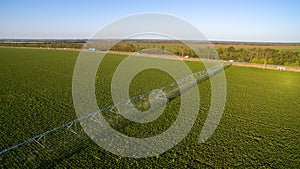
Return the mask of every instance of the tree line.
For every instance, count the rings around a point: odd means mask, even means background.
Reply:
[[[9,42],[0,42],[0,46],[17,47],[26,47],[49,48],[66,48],[79,49],[93,47],[97,50],[110,50],[114,51],[135,52],[155,54],[174,54],[182,57],[187,56],[197,58],[195,57],[208,58],[214,58],[218,57],[223,60],[231,60],[243,62],[247,62],[263,64],[270,64],[292,66],[300,66],[300,50],[285,49],[263,48],[236,48],[232,46],[230,47],[218,47],[215,51],[215,48],[206,45],[196,45],[189,47],[182,43],[170,43],[170,45],[165,45],[162,43],[139,43],[121,42],[116,44],[111,47],[111,41],[92,42],[87,43],[67,42],[19,42],[15,43]],[[149,50],[151,49],[157,49],[155,50]]]
[[[81,49],[83,47],[83,43],[79,43],[61,42],[0,42],[0,46],[9,47],[25,47],[42,48],[55,48],[53,49],[60,48],[64,48],[77,49]]]
[[[264,64],[286,65],[287,66],[299,66],[300,58],[300,52],[296,50],[287,49],[283,49],[261,48],[250,48],[246,49],[244,48],[236,49],[233,47],[229,47],[227,48],[218,48],[217,51],[221,59],[226,60],[234,60],[244,62],[248,62]]]
[[[160,45],[158,46],[154,44],[150,45],[135,45],[128,43],[114,45],[111,50],[119,51],[134,52],[141,52],[146,49],[153,48],[160,49],[162,50],[151,50],[158,52],[155,54],[163,54],[168,52],[180,56],[198,57],[205,58],[214,58],[218,55],[220,59],[225,60],[232,60],[242,62],[247,62],[263,64],[270,64],[292,66],[299,66],[300,58],[300,54],[299,50],[285,49],[261,48],[244,48],[224,47],[218,47],[215,51],[215,48],[205,46],[203,47],[192,46],[191,48],[183,45],[171,46],[166,46]],[[149,50],[146,51],[149,52]]]

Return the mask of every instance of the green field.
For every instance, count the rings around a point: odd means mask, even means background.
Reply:
[[[75,128],[77,135],[65,129],[56,133],[51,134],[42,142],[47,148],[43,148],[34,141],[7,153],[0,157],[0,168],[63,168],[127,168],[131,167],[138,168],[199,168],[203,167],[248,168],[300,168],[300,101],[300,74],[295,72],[289,72],[240,67],[231,67],[225,70],[227,85],[227,99],[224,113],[220,123],[214,134],[203,144],[198,143],[198,137],[207,115],[210,101],[210,85],[209,81],[200,84],[199,88],[201,100],[201,105],[198,117],[191,131],[183,141],[170,150],[158,156],[140,159],[119,157],[99,147],[82,132],[79,125]],[[0,48],[0,151],[17,144],[27,139],[68,122],[77,118],[72,101],[72,76],[75,63],[79,52],[73,51],[34,49]],[[167,104],[166,110],[161,117],[152,123],[142,125],[137,123],[111,124],[122,133],[137,137],[146,137],[155,135],[165,130],[173,123],[179,110],[180,97]],[[110,83],[114,71],[125,56],[109,54],[105,57],[99,68],[96,83],[96,91],[99,107],[103,108],[112,104],[110,93]],[[174,80],[167,74],[155,69],[149,69],[138,74],[131,84],[130,93],[133,96],[168,84]],[[201,64],[194,62],[186,62],[194,72],[202,68]]]

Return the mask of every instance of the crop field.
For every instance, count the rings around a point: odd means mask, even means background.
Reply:
[[[227,85],[227,96],[225,108],[220,124],[212,136],[204,143],[199,143],[198,138],[205,121],[210,105],[210,84],[209,80],[198,85],[201,100],[199,113],[196,121],[191,131],[179,144],[165,153],[152,157],[136,159],[116,156],[97,145],[82,131],[80,124],[73,126],[72,130],[65,129],[48,135],[38,142],[33,141],[6,153],[0,156],[0,168],[139,168],[201,168],[206,167],[229,168],[300,168],[300,74],[296,72],[290,72],[233,66],[225,70]],[[35,49],[0,48],[0,151],[15,145],[26,140],[77,118],[72,101],[72,76],[79,51]],[[124,121],[110,121],[110,125],[120,132],[133,137],[147,137],[156,135],[166,130],[176,120],[180,106],[180,96],[168,104],[164,113],[154,122],[142,124]],[[110,54],[105,56],[99,68],[96,78],[96,95],[99,107],[103,108],[113,104],[110,93],[112,76],[115,70],[125,57],[125,55]],[[172,77],[166,73],[156,69],[148,69],[139,73],[130,84],[130,95],[133,96],[165,86],[174,81]],[[186,62],[193,72],[203,69],[203,65],[198,62]],[[178,60],[169,60],[170,64]],[[109,114],[103,114],[109,119]],[[42,143],[45,147],[38,144]]]

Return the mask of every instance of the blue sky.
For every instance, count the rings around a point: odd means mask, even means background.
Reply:
[[[0,38],[88,38],[95,32],[109,23],[122,17],[134,14],[146,12],[156,12],[174,15],[189,22],[200,30],[208,39],[213,40],[255,41],[260,42],[264,41],[279,42],[300,42],[300,0],[238,0],[210,0],[197,0],[193,1],[173,0],[152,0],[147,1],[143,0],[119,1],[112,0],[102,1],[48,0],[50,1],[36,0],[19,1],[15,0],[2,0],[0,3]]]

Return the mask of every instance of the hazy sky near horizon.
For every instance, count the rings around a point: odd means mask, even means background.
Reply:
[[[200,30],[209,40],[247,41],[266,42],[300,42],[300,0],[214,0],[210,1],[206,0],[195,0],[191,1],[175,0],[133,0],[129,1],[121,0],[93,1],[59,0],[29,0],[25,1],[11,0],[2,0],[0,3],[0,38],[39,38],[43,39],[50,38],[72,38],[88,38],[101,28],[110,23],[122,17],[145,12],[154,12],[168,14],[178,17],[190,23]]]

